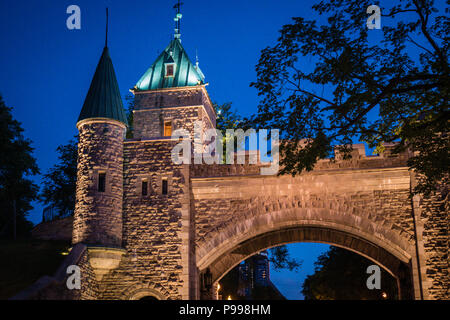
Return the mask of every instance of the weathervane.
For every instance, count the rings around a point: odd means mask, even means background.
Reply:
[[[181,20],[182,16],[181,11],[181,6],[184,4],[179,0],[178,0],[177,4],[175,4],[173,8],[176,9],[176,17],[174,18],[175,24],[175,37],[176,39],[180,39],[181,35]]]

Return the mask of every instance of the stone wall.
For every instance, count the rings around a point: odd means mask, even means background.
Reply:
[[[121,246],[122,238],[122,211],[123,189],[123,140],[125,132],[125,126],[117,121],[89,120],[78,123],[79,135],[77,181],[73,236],[73,243],[100,244],[108,246]],[[99,173],[106,173],[106,187],[105,192],[98,191],[98,181]]]
[[[197,87],[164,89],[150,92],[136,92],[135,100],[134,121],[134,139],[149,139],[163,136],[163,126],[165,121],[172,121],[172,131],[182,128],[187,130],[192,133],[194,126],[194,122],[198,120],[203,121],[206,128],[213,128],[216,124],[216,116],[204,86]]]
[[[131,293],[135,288],[150,287],[166,298],[175,299],[188,298],[188,259],[189,205],[188,172],[183,165],[178,166],[173,164],[170,157],[170,151],[176,142],[164,141],[153,141],[133,142],[125,142],[124,155],[124,192],[125,196],[123,207],[123,246],[127,251],[119,267],[106,276],[102,282],[100,287],[102,299],[108,299],[131,298],[125,292]],[[149,184],[149,191],[147,196],[142,196],[142,182],[144,178]],[[168,195],[162,194],[162,179],[168,179]]]
[[[413,297],[408,288],[414,282],[415,298],[420,298],[420,282],[424,299],[449,299],[448,249],[449,207],[448,194],[435,195],[430,199],[408,198],[415,179],[406,166],[407,155],[366,157],[359,148],[352,160],[324,160],[319,162],[314,171],[297,176],[259,176],[260,165],[173,165],[169,154],[176,142],[168,140],[148,140],[144,141],[128,141],[124,143],[123,208],[123,247],[126,251],[118,268],[108,274],[97,284],[86,255],[78,263],[82,269],[84,286],[77,299],[134,299],[148,295],[163,299],[178,299],[199,298],[199,271],[211,268],[215,280],[236,263],[264,247],[295,241],[322,241],[350,248],[384,265],[395,275],[402,278],[402,297]],[[162,195],[162,179],[168,180],[168,195]],[[148,181],[148,195],[142,196],[142,181]]]
[[[235,261],[232,255],[244,260],[246,249],[237,249],[243,241],[288,226],[315,224],[324,228],[339,229],[339,224],[349,227],[348,234],[362,232],[360,236],[382,246],[391,253],[400,250],[407,259],[402,261],[413,275],[414,297],[418,299],[449,299],[449,237],[450,215],[448,189],[428,199],[417,196],[411,199],[410,192],[415,184],[414,174],[407,169],[406,161],[410,155],[406,153],[393,157],[388,151],[380,156],[365,156],[363,148],[357,148],[351,160],[341,160],[337,154],[335,159],[319,161],[314,170],[296,177],[259,177],[259,165],[192,165],[191,175],[196,234],[196,260],[201,271],[210,266],[220,273],[230,261]],[[283,238],[278,233],[275,239],[268,239],[267,245],[292,240],[291,234]],[[339,244],[345,246],[346,239],[342,238]],[[227,257],[223,262],[218,257]],[[404,270],[399,270],[399,274],[404,274]],[[365,252],[363,248],[357,252]]]
[[[241,258],[245,258],[238,247],[244,242],[284,228],[305,228],[313,226],[326,230],[337,230],[364,240],[368,243],[361,247],[347,237],[337,237],[336,244],[361,252],[372,252],[368,256],[380,263],[384,262],[377,251],[369,248],[377,247],[397,257],[403,265],[391,264],[395,270],[389,270],[398,276],[404,277],[403,267],[410,269],[415,258],[415,236],[413,212],[410,198],[410,174],[406,166],[406,155],[394,158],[390,157],[369,157],[357,154],[352,160],[324,160],[319,162],[314,171],[296,177],[286,176],[259,176],[258,166],[242,165],[197,165],[191,167],[191,178],[196,234],[196,260],[200,271],[212,266],[213,278],[218,279],[223,275],[213,273],[226,271],[225,265],[240,262],[229,258],[234,255]],[[294,241],[287,232],[284,238],[277,233],[273,245]],[[403,297],[411,296],[413,292],[408,292],[408,284],[414,279],[404,279]],[[222,257],[227,257],[228,261],[221,261]],[[313,242],[322,239],[308,239]]]
[[[430,299],[439,299],[450,300],[450,261],[449,254],[450,248],[449,237],[450,219],[450,199],[448,191],[444,190],[443,191],[433,195],[429,198],[417,197],[418,205],[418,216],[420,217],[418,225],[419,233],[419,242],[422,246],[420,247],[423,258],[421,262],[423,271],[421,275],[423,278],[423,286],[428,295],[423,298]]]
[[[134,116],[134,138],[143,140],[147,139],[163,137],[163,127],[165,121],[172,121],[172,132],[178,129],[184,129],[194,133],[194,125],[195,121],[200,121],[205,120],[205,128],[212,128],[211,124],[204,115],[203,107],[198,106],[196,107],[187,107],[179,109],[156,109],[135,111]]]
[[[278,219],[288,221],[295,217],[276,216],[281,212],[288,214],[297,208],[307,210],[305,217],[296,217],[300,220],[314,219],[315,211],[321,218],[335,223],[340,222],[354,228],[373,228],[365,230],[369,234],[384,228],[394,232],[402,241],[404,249],[414,242],[413,219],[409,197],[409,174],[406,169],[392,170],[355,170],[317,172],[300,176],[264,177],[260,176],[248,177],[208,178],[192,178],[192,188],[195,211],[196,239],[197,249],[209,241],[221,238],[221,231],[259,216],[272,215]],[[257,229],[264,226],[249,225],[245,228],[257,233]],[[347,220],[346,216],[360,217],[355,221]],[[198,260],[204,252],[198,250]],[[362,226],[365,219],[371,224]]]

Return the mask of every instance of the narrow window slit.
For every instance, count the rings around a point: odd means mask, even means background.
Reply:
[[[106,173],[99,173],[98,178],[98,192],[105,192],[106,182]]]
[[[162,182],[162,193],[163,195],[167,195],[168,193],[168,181],[167,179],[163,179]]]
[[[144,180],[143,182],[142,180],[142,196],[147,196],[148,194],[148,181]]]

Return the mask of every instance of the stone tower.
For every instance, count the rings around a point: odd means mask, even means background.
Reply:
[[[181,43],[180,35],[177,31],[174,38],[151,65],[131,90],[135,97],[133,120],[133,138],[124,142],[124,194],[123,217],[123,246],[130,254],[130,260],[121,264],[121,267],[128,263],[133,272],[128,272],[141,280],[141,285],[153,295],[157,292],[173,299],[198,299],[200,288],[198,272],[195,260],[194,218],[191,207],[190,166],[175,164],[171,158],[171,151],[179,139],[172,139],[172,132],[178,129],[185,129],[193,136],[195,123],[201,121],[204,130],[216,127],[216,115],[207,91],[204,76],[197,63],[191,61]],[[126,290],[135,286],[134,282],[125,283],[118,285],[116,280],[111,281],[112,291]],[[153,289],[153,283],[159,287]]]
[[[215,128],[216,115],[205,87],[204,76],[199,67],[198,62],[194,65],[189,58],[181,43],[180,38],[175,37],[141,78],[132,90],[135,96],[134,133],[134,139],[150,139],[171,136],[171,132],[178,129],[185,129],[193,134],[195,121],[203,121],[203,129]]]
[[[72,244],[81,243],[89,245],[120,248],[122,244],[123,161],[123,144],[127,125],[127,121],[112,62],[109,53],[106,44],[96,70],[78,120],[77,125],[79,132],[77,183],[76,192],[76,202]]]

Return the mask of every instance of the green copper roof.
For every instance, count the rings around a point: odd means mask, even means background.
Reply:
[[[117,120],[127,125],[127,118],[124,109],[112,62],[109,53],[108,47],[105,47],[97,67],[84,103],[78,120],[79,121],[92,118],[105,118]]]
[[[170,42],[168,47],[161,53],[157,59],[141,78],[133,89],[141,91],[168,88],[191,86],[195,86],[204,83],[204,78],[203,74],[198,67],[191,62],[181,44],[180,39],[175,39]],[[174,63],[174,77],[165,77],[165,66],[170,63]]]

